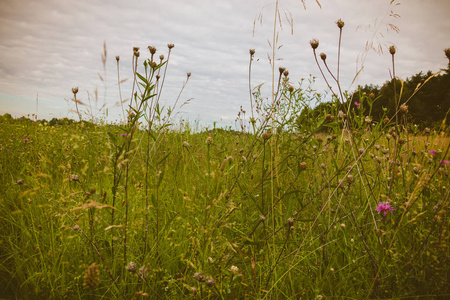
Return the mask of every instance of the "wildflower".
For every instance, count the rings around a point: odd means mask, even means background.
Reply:
[[[380,213],[383,213],[383,216],[386,216],[388,212],[389,211],[393,211],[394,209],[389,203],[385,202],[379,202],[376,209],[380,215]]]
[[[121,136],[123,136],[123,137],[127,135],[126,133],[122,133]]]
[[[207,137],[206,141],[205,141],[207,145],[211,145],[213,141],[212,137],[210,136],[208,137]]]
[[[354,104],[359,107],[360,107],[360,103],[359,103],[355,101]]]
[[[215,280],[211,277],[210,276],[207,278],[206,285],[209,287],[214,287],[216,283],[215,284]]]
[[[438,153],[434,150],[429,150],[428,153],[433,154],[435,157],[437,154]]]
[[[450,161],[442,160],[444,161],[440,161],[440,163],[446,165],[446,164],[450,164]]]
[[[22,140],[25,142],[30,141],[28,140],[30,139],[26,138]]]

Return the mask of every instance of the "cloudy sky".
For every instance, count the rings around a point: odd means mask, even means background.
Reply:
[[[275,0],[136,0],[132,1],[114,0],[65,0],[0,0],[0,114],[9,113],[17,117],[37,112],[39,118],[66,117],[74,118],[71,88],[78,86],[80,91],[77,96],[83,103],[88,103],[88,93],[92,94],[98,89],[99,103],[91,106],[100,108],[105,102],[109,122],[121,118],[115,56],[120,56],[120,79],[131,78],[132,47],[136,46],[141,48],[140,63],[150,56],[146,46],[155,46],[160,54],[167,55],[167,43],[174,43],[161,102],[167,106],[172,106],[189,72],[193,73],[180,99],[180,103],[193,99],[179,110],[177,117],[207,125],[215,121],[220,125],[233,125],[241,105],[248,111],[250,105],[248,85],[249,49],[255,49],[256,53],[252,68],[252,87],[262,84],[264,96],[270,97],[271,68],[267,57],[271,50],[267,41],[272,40]],[[279,0],[283,29],[277,28],[279,32],[278,46],[284,45],[276,52],[276,69],[282,65],[289,70],[291,83],[296,86],[301,79],[319,75],[308,41],[316,37],[320,42],[318,52],[326,52],[329,65],[336,70],[338,35],[339,31],[335,23],[340,17],[345,23],[341,56],[341,81],[344,89],[354,90],[358,84],[381,84],[390,78],[391,58],[386,47],[397,46],[396,63],[396,74],[404,78],[422,71],[436,71],[447,66],[448,61],[443,51],[450,46],[450,0],[412,0],[396,1],[390,5],[391,0],[320,0],[321,8],[312,0],[305,0],[306,10],[300,0]],[[372,51],[363,53],[367,42],[384,47],[384,53],[380,55]],[[122,98],[130,98],[131,84],[131,80],[122,84]],[[358,65],[364,61],[364,69],[356,83],[352,83]],[[106,70],[102,64],[103,42],[107,49]],[[319,77],[313,86],[320,91],[326,87]],[[294,33],[285,19],[285,15],[292,16]],[[399,34],[390,28],[389,23],[398,26]],[[95,114],[104,118],[105,109]],[[396,18],[390,16],[391,11],[400,16]],[[99,72],[105,80],[100,81]]]

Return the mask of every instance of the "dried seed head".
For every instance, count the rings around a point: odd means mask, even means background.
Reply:
[[[148,50],[149,50],[151,54],[155,54],[156,52],[156,48],[152,46],[148,46]]]
[[[345,114],[341,109],[338,113],[338,117],[341,119],[345,117]]]
[[[270,138],[270,134],[268,132],[264,132],[262,135],[263,140],[265,140],[265,141],[269,139]]]
[[[80,227],[77,223],[73,228],[72,226],[72,230],[77,231],[81,230],[80,229]]]
[[[340,18],[336,23],[339,28],[342,29],[344,26],[345,24]]]
[[[152,61],[150,65],[152,68],[156,68],[157,64],[157,63],[153,61],[153,63]]]
[[[188,142],[186,141],[184,141],[182,145],[184,146],[182,147],[189,147],[190,146]]]
[[[408,107],[404,102],[400,107],[400,112],[404,114],[406,114],[408,111]]]
[[[284,74],[283,73],[286,69],[283,67],[279,67],[279,70],[280,74]]]
[[[133,47],[133,52],[139,51],[140,48],[138,47]]]
[[[316,39],[314,39],[310,41],[310,46],[311,44],[312,49],[314,49],[314,50],[318,48],[319,44],[319,41]]]
[[[287,71],[286,69],[283,73],[284,76],[287,77],[288,77],[289,73],[288,69]]]
[[[216,283],[215,282],[215,281],[212,277],[208,276],[208,277],[205,284],[209,287],[212,288],[210,287],[214,287]]]
[[[164,55],[161,54],[160,56],[160,60],[163,61],[164,59]]]
[[[294,224],[294,219],[292,218],[288,218],[287,223],[288,227],[292,227]]]
[[[169,44],[167,45],[169,49],[172,49],[174,46],[174,44],[170,43],[172,44]]]
[[[396,47],[393,45],[389,47],[389,51],[391,55],[394,55],[396,52]]]
[[[207,145],[211,145],[213,141],[212,137],[210,136],[208,137],[207,138],[205,142]]]
[[[120,60],[120,56],[116,56],[116,61],[118,62]]]
[[[93,264],[88,267],[85,272],[84,279],[84,285],[89,288],[94,288],[100,284],[100,280],[99,275],[100,275],[100,271],[98,267],[94,262]]]
[[[136,266],[134,262],[130,262],[125,268],[126,268],[126,270],[132,273],[136,273],[137,271]]]
[[[354,179],[353,175],[349,174],[347,177],[347,181],[348,183],[352,183],[354,180]]]
[[[80,180],[78,175],[73,174],[69,176],[69,181],[75,181],[79,182]]]
[[[366,116],[365,118],[365,122],[369,124],[372,122],[372,118],[370,116]]]
[[[22,179],[19,179],[14,183],[18,185],[23,185],[23,180]]]
[[[146,277],[147,273],[148,273],[148,269],[144,266],[143,265],[140,269],[139,267],[138,275],[141,277]]]
[[[203,274],[199,272],[195,272],[197,273],[194,273],[193,278],[198,281],[201,282],[205,282],[205,278]]]
[[[73,87],[72,90],[72,91],[75,96],[78,92],[78,87]]]
[[[252,57],[255,53],[255,49],[250,49],[249,52]]]
[[[188,79],[191,75],[191,72],[188,72],[187,75]]]
[[[233,266],[230,267],[230,270],[233,275],[237,275],[239,273],[239,269],[238,267],[233,265]]]
[[[140,52],[138,51],[134,51],[134,56],[139,57],[140,56]]]
[[[307,166],[306,162],[301,162],[300,165],[300,170],[305,170]]]
[[[262,223],[263,222],[266,220],[266,217],[262,215],[260,215],[259,219]]]
[[[294,87],[290,85],[288,89],[290,93],[291,91],[291,93],[294,92]]]
[[[320,53],[320,56],[323,61],[325,61],[327,57],[328,56],[324,53]]]
[[[341,228],[345,228],[347,226],[343,223],[341,224],[340,225]]]

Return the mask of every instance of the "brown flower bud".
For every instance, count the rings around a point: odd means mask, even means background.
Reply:
[[[342,29],[344,26],[345,24],[340,18],[336,23],[339,28]]]
[[[78,87],[74,87],[73,89],[72,87],[72,91],[75,96],[78,92]]]
[[[319,41],[316,39],[314,39],[310,41],[310,44],[313,49],[317,49],[319,45]]]
[[[389,47],[389,51],[391,55],[394,55],[396,52],[396,47],[393,45]]]
[[[252,57],[255,53],[255,49],[250,49],[249,52]]]
[[[323,61],[325,61],[327,57],[328,56],[324,53],[320,53],[320,56]]]
[[[174,46],[174,44],[169,44],[167,45],[169,49],[172,49]]]
[[[156,48],[152,46],[148,46],[148,48],[151,54],[155,54],[156,52]]]
[[[285,70],[285,68],[283,67],[279,67],[279,71],[281,75]]]
[[[116,56],[116,61],[118,62],[120,60],[120,56]]]

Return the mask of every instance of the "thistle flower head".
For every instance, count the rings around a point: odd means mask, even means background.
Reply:
[[[318,48],[319,44],[319,41],[316,39],[314,39],[310,41],[310,46],[311,44],[312,49],[314,49],[314,50]]]
[[[384,215],[382,216],[387,216],[387,214],[389,211],[393,211],[395,210],[389,203],[385,202],[381,202],[377,205],[376,209],[379,215],[381,213]]]
[[[393,45],[389,47],[389,51],[391,55],[394,55],[396,52],[396,47]]]
[[[337,21],[336,22],[337,26],[341,29],[344,27],[345,23],[340,19]]]

